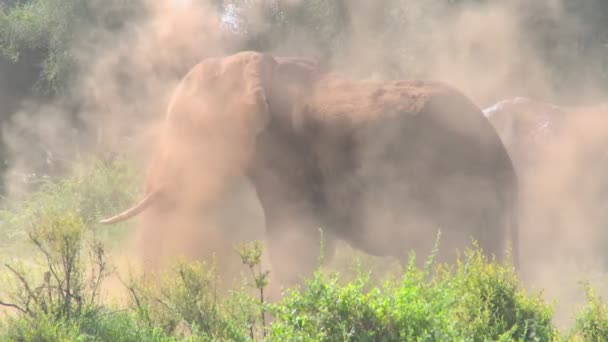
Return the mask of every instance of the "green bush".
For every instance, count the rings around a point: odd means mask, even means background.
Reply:
[[[23,318],[10,318],[5,320],[6,329],[0,337],[1,341],[50,341],[54,342],[93,341],[134,342],[148,341],[153,342],[170,342],[184,340],[164,334],[160,328],[155,328],[142,324],[134,314],[117,310],[110,310],[106,308],[83,316],[78,320],[66,321],[47,315],[41,315],[35,321]]]
[[[85,239],[86,227],[80,216],[68,213],[62,216],[41,216],[32,226],[28,233],[29,240],[36,248],[38,258],[28,265],[21,262],[17,265],[5,264],[8,271],[2,295],[7,297],[8,301],[2,300],[2,305],[15,309],[19,315],[17,320],[11,324],[7,334],[17,340],[70,340],[77,329],[78,325],[100,309],[100,286],[109,273],[103,246],[98,241]]]
[[[586,341],[591,342],[608,341],[608,307],[588,284],[586,286],[587,304],[578,315],[572,333],[571,331],[570,339],[574,341]]]
[[[71,323],[59,320],[48,315],[41,315],[35,320],[22,318],[14,319],[8,319],[8,329],[3,333],[1,337],[3,341],[55,341],[60,342],[77,341],[79,335],[77,323]]]
[[[306,289],[293,291],[280,303],[273,307],[272,311],[276,319],[271,328],[272,340],[359,341],[430,341],[447,340],[470,341],[513,341],[528,340],[550,341],[558,335],[551,323],[552,309],[537,296],[529,296],[520,288],[512,267],[486,261],[479,250],[472,250],[466,254],[464,262],[458,264],[453,271],[440,265],[429,279],[429,273],[410,264],[400,282],[386,282],[384,286],[367,288],[369,277],[365,274],[341,286],[338,275],[334,274],[327,278],[318,273],[307,283]]]
[[[126,285],[131,295],[131,310],[137,313],[139,320],[151,328],[156,328],[168,334],[205,337],[205,339],[240,341],[247,340],[249,333],[246,319],[239,320],[252,304],[244,297],[229,298],[220,293],[219,282],[214,268],[200,262],[188,263],[179,259],[170,270],[159,274],[154,273],[131,278]]]
[[[267,305],[264,298],[264,290],[267,285],[268,271],[263,271],[261,266],[262,244],[257,241],[240,245],[237,249],[243,263],[250,271],[249,280],[244,279],[233,288],[223,287],[215,269],[215,265],[201,262],[188,262],[178,259],[170,270],[156,274],[145,274],[139,277],[132,277],[126,285],[131,295],[131,310],[136,312],[141,322],[145,322],[151,328],[159,328],[165,333],[180,337],[193,336],[204,341],[212,340],[227,341],[250,341],[265,340],[267,327],[266,316]],[[259,295],[258,299],[255,292]]]
[[[31,248],[26,256],[16,262],[6,264],[0,304],[13,310],[17,314],[8,316],[3,322],[2,339],[13,341],[73,341],[77,340],[138,341],[174,341],[159,329],[143,324],[135,313],[115,310],[106,305],[101,295],[101,284],[111,273],[113,268],[107,263],[105,247],[94,234],[93,228],[100,216],[127,204],[132,199],[133,168],[123,161],[117,159],[110,161],[94,161],[89,165],[77,164],[71,177],[57,181],[45,180],[39,189],[19,203],[6,208],[2,213],[4,230],[14,229],[23,231]]]

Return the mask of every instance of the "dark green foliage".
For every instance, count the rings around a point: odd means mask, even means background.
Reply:
[[[38,92],[43,95],[51,95],[61,93],[68,84],[69,80],[77,75],[79,65],[73,51],[78,45],[91,38],[95,38],[94,34],[99,31],[106,33],[119,32],[128,22],[136,19],[143,11],[142,3],[138,1],[110,0],[111,1],[89,0],[33,0],[21,2],[7,9],[0,12],[0,55],[14,62],[18,62],[22,58],[29,58],[32,68],[39,68],[40,75],[35,85]],[[97,40],[98,45],[105,42],[101,40]]]
[[[369,72],[382,72],[392,76],[416,75],[421,72],[434,52],[429,49],[428,39],[434,30],[456,16],[463,10],[495,4],[506,4],[518,9],[516,13],[529,42],[546,63],[554,87],[561,92],[570,92],[569,85],[574,82],[604,87],[608,84],[608,65],[604,57],[607,51],[608,33],[605,23],[608,16],[608,9],[603,1],[595,0],[579,3],[564,1],[516,1],[502,2],[495,0],[478,1],[468,0],[418,1],[410,0],[392,0],[373,2],[357,0],[256,1],[242,0],[223,1],[208,0],[219,12],[229,10],[238,22],[237,31],[244,38],[240,48],[268,51],[277,50],[293,54],[314,55],[329,62],[351,58],[357,47],[352,45],[354,36],[361,38],[361,32],[365,32],[366,40],[358,42],[359,48],[379,54]],[[120,34],[131,25],[135,25],[148,13],[144,1],[108,0],[31,0],[16,2],[0,11],[0,55],[13,62],[24,60],[28,63],[19,77],[27,84],[35,80],[40,94],[59,94],[81,72],[82,62],[76,59],[74,52],[85,43],[90,46],[102,46],[111,42],[111,37]],[[16,82],[15,87],[24,88]]]

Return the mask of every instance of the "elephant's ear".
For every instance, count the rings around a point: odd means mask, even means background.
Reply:
[[[266,127],[270,120],[270,111],[267,96],[268,92],[267,89],[272,77],[276,64],[275,60],[271,56],[263,54],[253,54],[250,59],[246,64],[244,70],[244,88],[243,103],[248,110],[252,111],[252,117],[254,124],[256,134],[260,132]]]

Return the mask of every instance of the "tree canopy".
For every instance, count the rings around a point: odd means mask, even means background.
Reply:
[[[234,30],[242,39],[237,49],[250,49],[264,51],[283,51],[310,55],[329,60],[335,60],[351,55],[358,47],[367,49],[372,64],[369,68],[395,76],[406,76],[424,74],[425,63],[434,52],[427,42],[437,29],[464,11],[500,4],[512,6],[516,20],[551,74],[552,86],[563,90],[574,80],[605,86],[607,81],[606,49],[608,49],[608,6],[604,1],[592,0],[583,2],[555,1],[442,0],[438,1],[406,0],[387,0],[371,2],[360,0],[302,0],[298,1],[276,0],[257,1],[253,0],[191,0],[194,4],[205,2],[230,21],[224,28]],[[108,35],[96,36],[92,34],[101,30],[118,34],[128,25],[147,16],[145,0],[92,0],[4,0],[0,17],[0,65],[4,78],[11,78],[10,86],[4,85],[3,90],[29,93],[33,88],[36,96],[60,94],[79,71],[80,62],[75,61],[74,50],[84,41],[108,39]],[[7,75],[11,70],[19,70],[19,75]],[[360,46],[353,46],[355,36]]]

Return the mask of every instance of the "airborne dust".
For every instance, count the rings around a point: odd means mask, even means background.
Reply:
[[[360,78],[388,79],[397,74],[404,78],[428,78],[446,82],[461,90],[483,109],[501,100],[521,96],[571,107],[566,114],[552,119],[559,129],[539,142],[522,137],[522,142],[505,141],[511,151],[509,144],[533,144],[534,168],[516,162],[522,186],[522,213],[520,232],[522,279],[528,288],[545,288],[547,298],[559,300],[556,319],[564,321],[583,295],[579,281],[596,277],[607,269],[605,247],[608,237],[602,229],[606,221],[606,156],[601,150],[607,139],[605,112],[593,111],[593,106],[603,101],[592,83],[570,84],[570,97],[558,97],[564,103],[558,103],[540,49],[520,22],[522,14],[538,10],[555,19],[567,17],[558,0],[543,0],[529,6],[527,1],[513,1],[506,4],[463,7],[450,14],[427,4],[402,8],[400,14],[413,22],[424,11],[435,11],[423,27],[404,27],[387,44],[373,32],[378,21],[394,19],[374,17],[375,5],[369,1],[351,1],[346,8],[352,28],[328,63],[336,70]],[[40,170],[46,157],[70,159],[85,153],[125,153],[144,168],[161,142],[159,133],[172,92],[186,71],[202,58],[232,53],[238,48],[242,38],[227,27],[240,25],[229,17],[218,17],[210,7],[188,0],[157,0],[147,2],[147,15],[117,37],[105,32],[94,32],[103,43],[92,46],[83,43],[74,51],[84,72],[64,99],[51,106],[25,105],[4,133],[13,165],[7,176],[11,195],[18,196],[25,191],[14,175]],[[263,238],[263,216],[253,190],[243,179],[237,179],[207,208],[197,213],[197,220],[154,218],[135,219],[137,229],[128,244],[129,258],[153,254],[155,265],[183,253],[191,257],[208,257],[214,255],[227,274],[239,271],[238,257],[231,247],[236,242]],[[272,51],[282,55],[323,56],[306,35],[295,34]],[[250,34],[266,29],[258,7],[253,0],[244,12]],[[193,184],[204,183],[207,171],[203,168],[186,181]],[[32,140],[45,147],[45,155],[27,153]],[[563,19],[562,24],[583,28],[584,22]],[[80,120],[79,134],[70,124],[74,115]],[[81,100],[78,109],[70,106],[73,97]],[[284,0],[285,6],[299,2]]]

